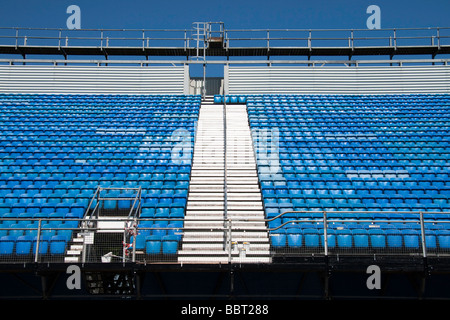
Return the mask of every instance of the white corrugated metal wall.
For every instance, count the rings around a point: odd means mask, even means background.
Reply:
[[[189,94],[189,75],[188,66],[152,66],[148,67],[118,66],[49,66],[27,65],[0,66],[0,93],[62,93],[125,94]]]
[[[350,67],[303,67],[295,66],[283,67],[279,66],[255,67],[225,66],[225,87],[227,94],[378,94],[401,93],[450,93],[450,66],[439,65],[441,66],[382,66],[370,67],[366,66]]]

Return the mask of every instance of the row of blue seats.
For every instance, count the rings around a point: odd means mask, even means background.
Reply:
[[[390,202],[385,199],[377,201],[376,199],[343,198],[325,199],[311,197],[306,199],[296,198],[283,198],[276,200],[272,198],[264,199],[264,204],[265,208],[276,208],[294,210],[363,210],[414,210],[422,210],[435,211],[449,210],[450,206],[448,198],[441,198],[438,200],[431,199],[431,203],[427,202],[416,202],[412,203],[400,202]]]
[[[314,170],[304,170],[306,171],[285,174],[285,180],[299,180],[319,178],[347,178],[351,179],[355,178],[366,179],[371,179],[375,180],[380,179],[416,179],[421,180],[436,181],[436,185],[444,183],[442,180],[448,180],[450,173],[444,171],[440,172],[409,172],[405,170],[399,170],[392,172],[383,171],[381,172],[376,172],[376,170],[367,170],[366,172],[346,173],[346,170],[335,171],[335,170],[324,171]],[[260,181],[273,181],[272,175],[265,172],[271,172],[270,167],[268,170],[260,172]]]
[[[288,180],[291,181],[301,181],[309,179],[339,179],[346,178],[350,179],[375,180],[415,180],[424,181],[425,185],[430,185],[431,181],[435,187],[436,186],[440,185],[444,186],[448,180],[450,173],[444,172],[409,172],[405,170],[393,170],[390,172],[386,170],[381,170],[377,172],[376,170],[368,170],[364,172],[349,173],[345,170],[331,170],[327,171],[311,170],[305,170],[305,171],[293,173],[288,173],[284,174],[284,181]],[[271,174],[277,167],[272,168],[268,166],[268,169],[259,171],[260,181],[276,181],[281,179]]]
[[[0,204],[10,206],[15,204],[24,205],[34,205],[32,204],[41,205],[45,204],[54,205],[65,205],[77,204],[85,207],[91,201],[93,194],[83,194],[75,197],[71,196],[61,197],[54,196],[50,197],[42,197],[18,198],[12,198],[4,199]],[[141,203],[157,207],[160,206],[164,207],[177,206],[186,206],[187,198],[183,193],[179,195],[142,196]],[[125,208],[131,202],[123,200],[119,201],[111,200],[108,204],[109,208],[114,208],[119,204],[121,208]]]
[[[13,205],[0,204],[0,217],[4,217],[6,218],[5,214],[9,214],[9,217],[20,217],[21,214],[26,217],[31,217],[37,214],[42,213],[41,217],[47,217],[53,213],[61,213],[65,214],[70,213],[83,214],[85,210],[85,207],[79,204],[73,203],[40,203],[30,204],[18,203]]]
[[[241,95],[248,97],[251,101],[260,100],[280,100],[280,101],[292,99],[299,99],[315,101],[315,100],[324,101],[371,101],[375,100],[386,101],[390,103],[397,100],[400,102],[409,101],[419,101],[424,100],[428,101],[433,100],[437,100],[448,101],[449,97],[447,94],[413,94],[362,94],[358,95],[342,94],[279,94],[261,94]]]
[[[267,203],[282,201],[285,199],[296,201],[295,204],[314,204],[318,203],[327,204],[370,204],[374,203],[385,204],[407,204],[411,205],[420,204],[434,204],[432,203],[443,205],[449,204],[450,197],[448,194],[442,195],[432,195],[428,196],[424,195],[419,196],[391,195],[384,194],[380,195],[357,195],[359,194],[351,195],[329,194],[303,194],[299,189],[299,192],[294,194],[292,190],[288,193],[277,195],[275,193],[263,192],[264,202]]]
[[[375,228],[368,230],[364,229],[342,230],[328,230],[327,235],[327,246],[332,249],[336,248],[351,249],[411,249],[418,250],[422,245],[420,232],[416,230],[404,229],[394,229],[384,230]],[[315,248],[324,247],[324,235],[323,230],[315,229],[296,229],[292,228],[285,231],[271,232],[271,245],[275,248],[282,248],[286,247],[293,248]],[[427,250],[450,250],[450,230],[438,230],[436,231],[428,230],[425,235],[425,241]]]
[[[45,185],[49,185],[55,187],[59,185],[68,187],[73,186],[93,185],[102,181],[113,181],[125,183],[127,181],[170,181],[174,182],[179,181],[189,181],[190,170],[189,166],[177,167],[169,169],[165,166],[149,166],[149,168],[142,168],[140,173],[133,172],[129,173],[125,170],[104,170],[100,171],[78,170],[75,169],[65,173],[63,172],[57,177],[54,176],[46,178],[37,177],[33,178],[29,177],[11,177],[7,178],[0,176],[0,186],[6,186],[3,188],[12,188],[19,186],[23,188],[34,187],[40,188]],[[48,172],[57,174],[59,172],[52,171]]]
[[[313,170],[328,171],[332,170],[339,171],[345,170],[351,173],[357,173],[361,172],[365,173],[368,171],[378,173],[381,171],[386,171],[390,172],[393,171],[406,170],[410,172],[413,171],[425,171],[438,172],[443,171],[450,172],[450,165],[446,164],[441,165],[437,164],[428,165],[409,163],[411,164],[388,164],[384,163],[380,160],[376,160],[369,164],[351,163],[352,161],[342,160],[343,164],[336,164],[337,160],[329,160],[332,164],[328,164],[326,159],[320,159],[316,160],[310,159],[303,159],[297,160],[286,158],[280,158],[280,164],[282,172],[289,173],[303,172],[306,170]],[[259,171],[266,169],[262,167],[271,166],[265,162],[268,160],[258,160],[259,168],[258,166]],[[304,162],[300,165],[294,164],[294,161]]]
[[[324,118],[319,118],[314,122],[311,120],[291,119],[287,118],[283,119],[273,119],[273,122],[268,119],[260,119],[250,116],[249,121],[250,125],[258,129],[266,129],[269,125],[269,129],[278,128],[291,128],[295,132],[306,132],[320,132],[329,134],[335,132],[347,132],[350,134],[356,134],[359,132],[363,134],[380,134],[395,133],[400,134],[421,132],[425,129],[431,130],[425,134],[429,135],[440,134],[448,135],[446,123],[425,123],[405,121],[392,122],[386,121],[381,125],[380,122],[350,123],[341,126],[340,120],[338,121],[325,121]],[[276,117],[275,113],[272,117]]]
[[[116,138],[123,138],[142,137],[147,130],[153,134],[170,134],[170,130],[176,130],[181,125],[186,126],[186,129],[193,129],[197,120],[197,114],[191,116],[185,115],[186,116],[175,118],[164,118],[148,117],[148,119],[141,119],[138,121],[128,120],[128,125],[125,125],[116,119],[124,118],[119,116],[110,118],[99,119],[98,116],[95,120],[83,119],[80,116],[75,119],[67,119],[64,121],[60,121],[49,119],[45,121],[30,121],[16,120],[0,121],[0,125],[7,135],[19,134],[34,137],[50,137],[55,138],[56,135],[66,137],[74,137],[76,133],[82,139],[103,135],[105,139]],[[161,131],[158,131],[158,125],[164,125]],[[65,133],[61,132],[64,128],[68,129]],[[104,126],[106,120],[109,126]],[[54,127],[54,129],[49,129],[49,127]]]
[[[410,166],[418,167],[423,166],[429,168],[435,166],[444,167],[449,165],[445,159],[393,159],[395,158],[387,159],[359,160],[354,160],[350,161],[346,159],[298,159],[290,158],[282,159],[280,156],[280,165],[285,166],[307,166],[311,165],[322,166],[361,166],[356,170],[375,170],[378,168],[385,166],[389,166],[395,170],[404,168]],[[264,157],[260,157],[259,161],[263,161]],[[292,154],[296,155],[297,151]]]
[[[320,112],[315,112],[301,113],[299,109],[295,107],[286,111],[283,109],[276,111],[271,109],[249,112],[249,123],[256,125],[263,125],[270,124],[271,117],[277,117],[274,121],[275,126],[279,125],[284,126],[289,126],[293,124],[297,124],[299,129],[308,129],[308,123],[311,128],[321,128],[326,130],[347,129],[355,129],[369,127],[375,128],[381,131],[402,131],[406,129],[399,127],[409,125],[408,130],[415,130],[419,127],[429,127],[438,130],[446,126],[446,113],[442,112],[442,117],[437,117],[437,112],[431,115],[424,112],[417,114],[417,112],[412,116],[404,114],[403,118],[395,115],[395,120],[384,112],[380,115],[375,113],[370,116],[366,116],[365,120],[357,114],[351,115],[340,115],[336,116],[328,115],[324,115]],[[392,125],[392,128],[386,128],[385,125]],[[379,125],[381,120],[383,120],[383,126]]]
[[[317,159],[346,160],[360,160],[361,158],[374,161],[393,160],[427,160],[442,159],[449,160],[449,155],[445,152],[441,153],[437,152],[430,152],[430,154],[422,152],[409,152],[397,151],[393,152],[389,151],[377,152],[366,150],[368,151],[356,151],[348,152],[323,150],[322,152],[304,151],[306,152],[284,152],[276,156],[280,158],[285,155],[287,159],[297,160],[308,159]],[[266,149],[256,149],[255,152],[257,158],[262,157],[267,157]]]
[[[189,181],[165,181],[161,180],[145,183],[141,183],[137,180],[130,180],[129,183],[121,181],[118,182],[110,181],[79,185],[73,185],[69,186],[63,185],[51,186],[45,185],[41,187],[37,187],[31,186],[27,188],[20,187],[14,188],[0,188],[0,197],[4,201],[15,198],[33,198],[37,200],[39,198],[60,197],[76,197],[80,195],[86,195],[93,194],[98,186],[102,188],[131,188],[142,187],[142,197],[166,195],[170,196],[186,194],[189,185]]]
[[[79,184],[70,185],[66,184],[47,185],[45,184],[38,186],[31,185],[27,187],[18,186],[10,187],[0,186],[0,197],[4,198],[9,197],[50,197],[54,196],[59,197],[70,196],[74,197],[81,194],[87,194],[94,193],[98,186],[102,188],[107,188],[120,186],[122,188],[136,188],[141,187],[143,196],[164,195],[164,194],[170,196],[180,194],[186,194],[189,186],[189,180],[180,180],[176,182],[173,180],[161,180],[145,183],[140,183],[148,180],[112,180],[110,184],[110,180],[96,181],[94,179],[92,183],[84,183],[81,180]]]
[[[146,174],[157,172],[155,173],[181,173],[190,171],[190,163],[187,164],[182,162],[178,163],[178,160],[184,160],[185,158],[178,157],[172,161],[167,161],[162,159],[156,160],[145,160],[137,159],[133,161],[129,159],[121,161],[119,160],[103,160],[90,162],[85,159],[86,163],[76,163],[63,160],[58,163],[57,161],[45,163],[36,162],[33,164],[29,164],[33,167],[26,171],[31,173],[34,172],[40,172],[46,170],[51,172],[59,170],[69,171],[71,173],[78,173],[82,174],[89,173],[94,173],[120,175],[125,175],[137,178]],[[14,164],[9,163],[0,165],[1,172],[0,177],[1,177],[3,173],[13,169],[16,170],[23,169],[21,168],[29,165],[27,164]],[[17,178],[13,176],[7,176],[0,179],[4,180],[12,180]]]
[[[27,256],[31,254],[35,255],[37,246],[37,236],[23,235],[25,236],[4,236],[0,238],[0,257],[9,257],[14,255],[21,256]],[[68,242],[66,236],[55,235],[53,236],[41,236],[39,239],[39,254],[42,255],[48,255],[47,254],[60,256],[64,254],[66,250]]]
[[[63,220],[56,220],[44,221],[41,223],[41,227],[40,231],[39,231],[37,222],[33,220],[26,221],[26,220],[19,221],[18,223],[4,223],[13,221],[7,220],[0,225],[0,237],[7,236],[19,237],[22,236],[28,236],[37,237],[38,231],[43,236],[53,236],[58,235],[66,238],[66,242],[70,241],[72,237],[73,230],[78,227],[78,221],[66,221],[62,223]]]
[[[111,183],[115,182],[124,184],[130,181],[145,183],[158,183],[158,181],[164,181],[174,183],[189,180],[190,168],[188,165],[178,169],[172,168],[166,170],[166,167],[160,166],[142,166],[141,169],[133,169],[127,172],[119,170],[102,171],[88,170],[72,170],[68,169],[67,172],[57,170],[36,172],[30,170],[26,172],[5,170],[0,176],[2,183],[0,188],[13,188],[17,187],[24,188],[39,188],[47,186],[54,187],[60,186],[65,187],[101,184],[106,182]],[[8,177],[8,174],[15,175]]]
[[[406,188],[402,189],[390,188],[378,188],[350,189],[337,186],[331,186],[333,187],[313,188],[299,188],[293,187],[288,190],[281,188],[270,188],[270,187],[262,189],[262,193],[264,197],[269,197],[271,198],[276,197],[280,198],[288,196],[289,198],[306,197],[327,197],[344,198],[350,196],[357,196],[361,197],[366,196],[380,197],[385,196],[394,199],[398,197],[403,197],[404,200],[413,198],[418,199],[421,197],[428,198],[441,195],[442,196],[450,197],[450,187],[444,188]]]
[[[157,235],[144,236],[140,237],[139,234],[136,238],[136,250],[144,250],[145,248],[145,253],[151,255],[157,255],[161,254],[166,255],[173,255],[177,253],[179,244],[179,239],[177,235],[167,235],[163,236]],[[129,250],[133,249],[132,245]]]
[[[450,187],[450,182],[447,180],[442,178],[432,179],[398,179],[380,178],[374,179],[352,178],[329,178],[325,179],[315,178],[310,178],[288,179],[283,176],[277,175],[272,175],[270,176],[265,176],[260,182],[261,188],[272,188],[276,187],[283,188],[287,186],[292,189],[296,189],[300,188],[304,189],[313,188],[332,188],[336,187],[357,189],[358,188],[389,188],[402,189],[421,188],[425,189],[430,187],[443,188]]]

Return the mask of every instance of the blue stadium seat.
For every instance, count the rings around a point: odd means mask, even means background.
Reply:
[[[387,247],[392,249],[392,248],[396,249],[404,247],[403,246],[403,237],[401,231],[396,229],[389,229],[385,231],[386,233]]]
[[[50,242],[50,249],[49,251],[51,255],[61,255],[65,253],[66,246],[67,244],[67,240],[65,236],[55,235],[51,237]]]
[[[162,237],[158,235],[150,235],[145,238],[146,244],[146,253],[149,254],[157,254],[161,253],[162,242],[161,241]]]
[[[178,249],[178,237],[174,235],[167,235],[162,238],[162,253],[165,254],[172,255],[177,253]]]
[[[386,238],[385,231],[379,228],[373,228],[368,230],[371,246],[372,248],[377,249],[385,249],[386,247]]]
[[[298,248],[302,247],[302,241],[303,237],[300,228],[287,228],[286,231],[287,243],[288,247],[294,248]]]
[[[16,254],[19,255],[28,255],[31,253],[31,249],[33,240],[34,237],[25,235],[26,236],[19,236],[16,241]]]
[[[353,247],[353,239],[351,230],[347,229],[337,229],[339,230],[335,230],[337,242],[337,246],[340,248],[348,249]]]
[[[439,248],[442,250],[449,250],[450,248],[450,230],[437,230],[436,233],[438,241]]]
[[[405,248],[410,249],[419,249],[421,241],[420,237],[421,239],[420,233],[418,230],[410,229],[406,229],[402,230],[402,231]]]
[[[49,236],[41,236],[39,239],[39,249],[38,253],[41,255],[44,255],[48,253],[49,245],[51,237]],[[33,247],[32,251],[33,255],[36,255],[37,249],[37,243],[38,237],[36,236],[34,237],[33,238],[33,244],[32,242]]]
[[[353,229],[352,233],[353,233],[354,246],[359,249],[364,248],[368,248],[369,246],[369,234],[367,230],[365,229]]]
[[[319,247],[320,243],[319,238],[319,233],[318,229],[308,228],[303,230],[304,240],[305,246],[307,247],[311,247],[315,248]]]
[[[15,242],[17,238],[18,237],[12,236],[4,236],[0,238],[0,256],[3,255],[12,255],[14,251]]]
[[[285,229],[278,229],[276,230],[271,232],[270,234],[270,238],[272,247],[277,248],[283,248],[286,246],[286,242],[287,238],[286,237],[286,233]]]

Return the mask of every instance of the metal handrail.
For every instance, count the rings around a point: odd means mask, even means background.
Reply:
[[[270,41],[307,41],[306,47],[311,47],[313,41],[349,41],[345,47],[354,47],[354,41],[388,40],[389,46],[397,46],[397,41],[406,39],[413,40],[431,39],[431,45],[442,46],[442,40],[450,38],[450,36],[441,33],[450,29],[450,27],[428,27],[426,28],[388,28],[372,30],[366,29],[221,29],[220,32],[226,40],[226,47],[229,48],[232,41],[266,41],[269,48],[270,46]],[[72,30],[60,28],[36,28],[14,27],[0,27],[0,33],[10,31],[15,33],[10,35],[0,35],[0,39],[15,39],[15,46],[19,46],[19,42],[23,42],[23,46],[29,46],[28,41],[38,39],[51,41],[56,40],[55,46],[61,47],[61,41],[65,41],[65,47],[69,47],[69,42],[75,40],[98,41],[100,48],[104,46],[103,42],[106,41],[106,47],[109,47],[109,41],[138,41],[143,43],[132,47],[146,47],[145,42],[153,41],[176,41],[180,43],[179,47],[190,48],[196,48],[196,46],[190,46],[190,40],[194,40],[193,35],[196,30],[195,28],[187,29],[84,29]],[[312,34],[335,33],[346,33],[346,36],[330,37],[323,36],[314,38]],[[118,32],[122,34],[129,32],[134,33],[137,35],[128,37],[124,36],[116,37],[107,34]],[[239,34],[246,33],[264,33],[264,36],[233,36],[233,33]],[[167,37],[150,37],[146,35],[155,33],[160,33],[167,34]],[[42,33],[54,31],[55,35],[32,35],[34,31]],[[72,35],[90,33],[95,32],[99,34],[94,36],[74,36]],[[355,32],[360,33],[366,33],[370,36],[355,36]],[[291,35],[299,32],[307,34],[301,37]],[[286,36],[275,36],[272,34],[282,32]],[[430,35],[415,35],[421,32],[426,32]],[[168,36],[177,32],[180,36]],[[388,33],[388,35],[380,36],[382,32]],[[407,33],[404,35],[398,35],[399,32]],[[27,32],[21,36],[20,32]],[[411,31],[416,34],[410,35]],[[65,31],[65,35],[61,34]],[[434,40],[437,40],[436,45]]]
[[[421,253],[422,258],[426,258],[428,254],[426,243],[426,237],[425,224],[433,222],[425,218],[423,214],[450,214],[450,211],[424,211],[359,211],[356,213],[396,213],[417,214],[417,218],[409,217],[406,219],[373,219],[367,218],[363,219],[343,218],[328,218],[327,213],[355,213],[355,211],[304,211],[286,211],[272,218],[266,219],[193,219],[180,218],[176,219],[170,218],[133,218],[136,224],[134,227],[136,231],[141,230],[177,230],[181,232],[199,230],[204,230],[204,228],[194,227],[177,227],[145,226],[139,227],[137,223],[145,221],[218,221],[230,222],[229,224],[219,227],[212,227],[207,230],[221,231],[229,235],[229,231],[232,227],[232,223],[240,221],[260,221],[270,222],[283,216],[290,213],[318,213],[324,215],[313,219],[305,218],[293,219],[283,223],[275,228],[262,227],[252,229],[256,231],[273,231],[284,228],[288,224],[305,222],[312,223],[323,223],[323,228],[324,244],[322,248],[325,256],[329,255],[328,246],[327,228],[329,223],[342,222],[353,222],[373,224],[375,227],[379,223],[420,223]],[[33,257],[34,262],[38,262],[39,252],[39,243],[41,239],[41,231],[48,229],[42,227],[43,221],[50,221],[55,220],[59,221],[64,220],[61,218],[2,218],[1,220],[17,220],[38,221],[37,226],[32,228],[18,227],[0,228],[3,230],[38,230],[38,236],[36,242],[36,253]],[[67,230],[89,232],[98,230],[95,226],[81,226],[75,228],[71,227],[58,226],[49,228],[53,230]],[[227,236],[226,240],[227,248],[231,251],[232,238]],[[135,262],[135,243],[136,237],[134,237],[133,250],[133,259],[129,261]],[[111,219],[111,221],[120,221],[129,222],[128,218],[124,217],[123,219]],[[434,223],[443,224],[449,224],[450,221],[440,220],[438,222],[434,221]],[[84,222],[84,218],[78,219],[70,219],[70,221],[75,221]],[[107,216],[103,221],[108,221]]]
[[[135,65],[139,66],[154,65],[189,65],[193,64],[220,65],[265,65],[269,64],[273,66],[276,65],[300,65],[305,66],[322,67],[328,65],[339,65],[357,67],[363,65],[398,65],[400,66],[410,64],[420,65],[433,64],[449,65],[450,59],[444,58],[442,59],[410,59],[376,60],[287,60],[207,60],[203,61],[191,60],[106,60],[102,59],[92,60],[83,60],[43,59],[0,59],[0,64],[12,65],[25,63],[29,65],[36,64],[63,65],[76,64],[91,65]]]

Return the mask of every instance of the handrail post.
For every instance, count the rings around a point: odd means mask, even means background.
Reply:
[[[440,49],[440,30],[438,26],[437,29],[437,35],[438,45],[438,49]]]
[[[311,36],[311,30],[309,30],[308,43],[308,48],[311,50],[312,41]]]
[[[426,258],[427,256],[426,247],[425,230],[424,223],[423,212],[421,211],[419,212],[420,216],[420,220],[421,232],[422,250],[423,258]]]
[[[354,31],[352,28],[351,33],[351,47],[353,51],[354,48]]]
[[[136,238],[138,234],[137,222],[137,218],[135,216],[133,220],[134,221],[133,228],[133,240],[132,249],[133,247],[132,254],[132,260],[133,264],[135,262],[136,250]]]
[[[228,263],[231,263],[231,259],[232,241],[232,236],[231,219],[227,219],[228,235],[227,239],[228,253]]]
[[[323,227],[324,233],[324,251],[326,258],[328,255],[328,247],[327,230],[327,217],[325,209],[323,212],[323,221],[324,229]]]
[[[16,50],[18,46],[18,34],[19,30],[20,29],[16,28],[16,33],[15,46]]]
[[[397,48],[397,40],[396,33],[396,29],[394,29],[394,45],[395,51]]]
[[[39,219],[38,222],[38,227],[37,236],[36,247],[35,260],[36,264],[38,262],[39,250],[40,243],[41,231],[41,227],[42,219]]]

